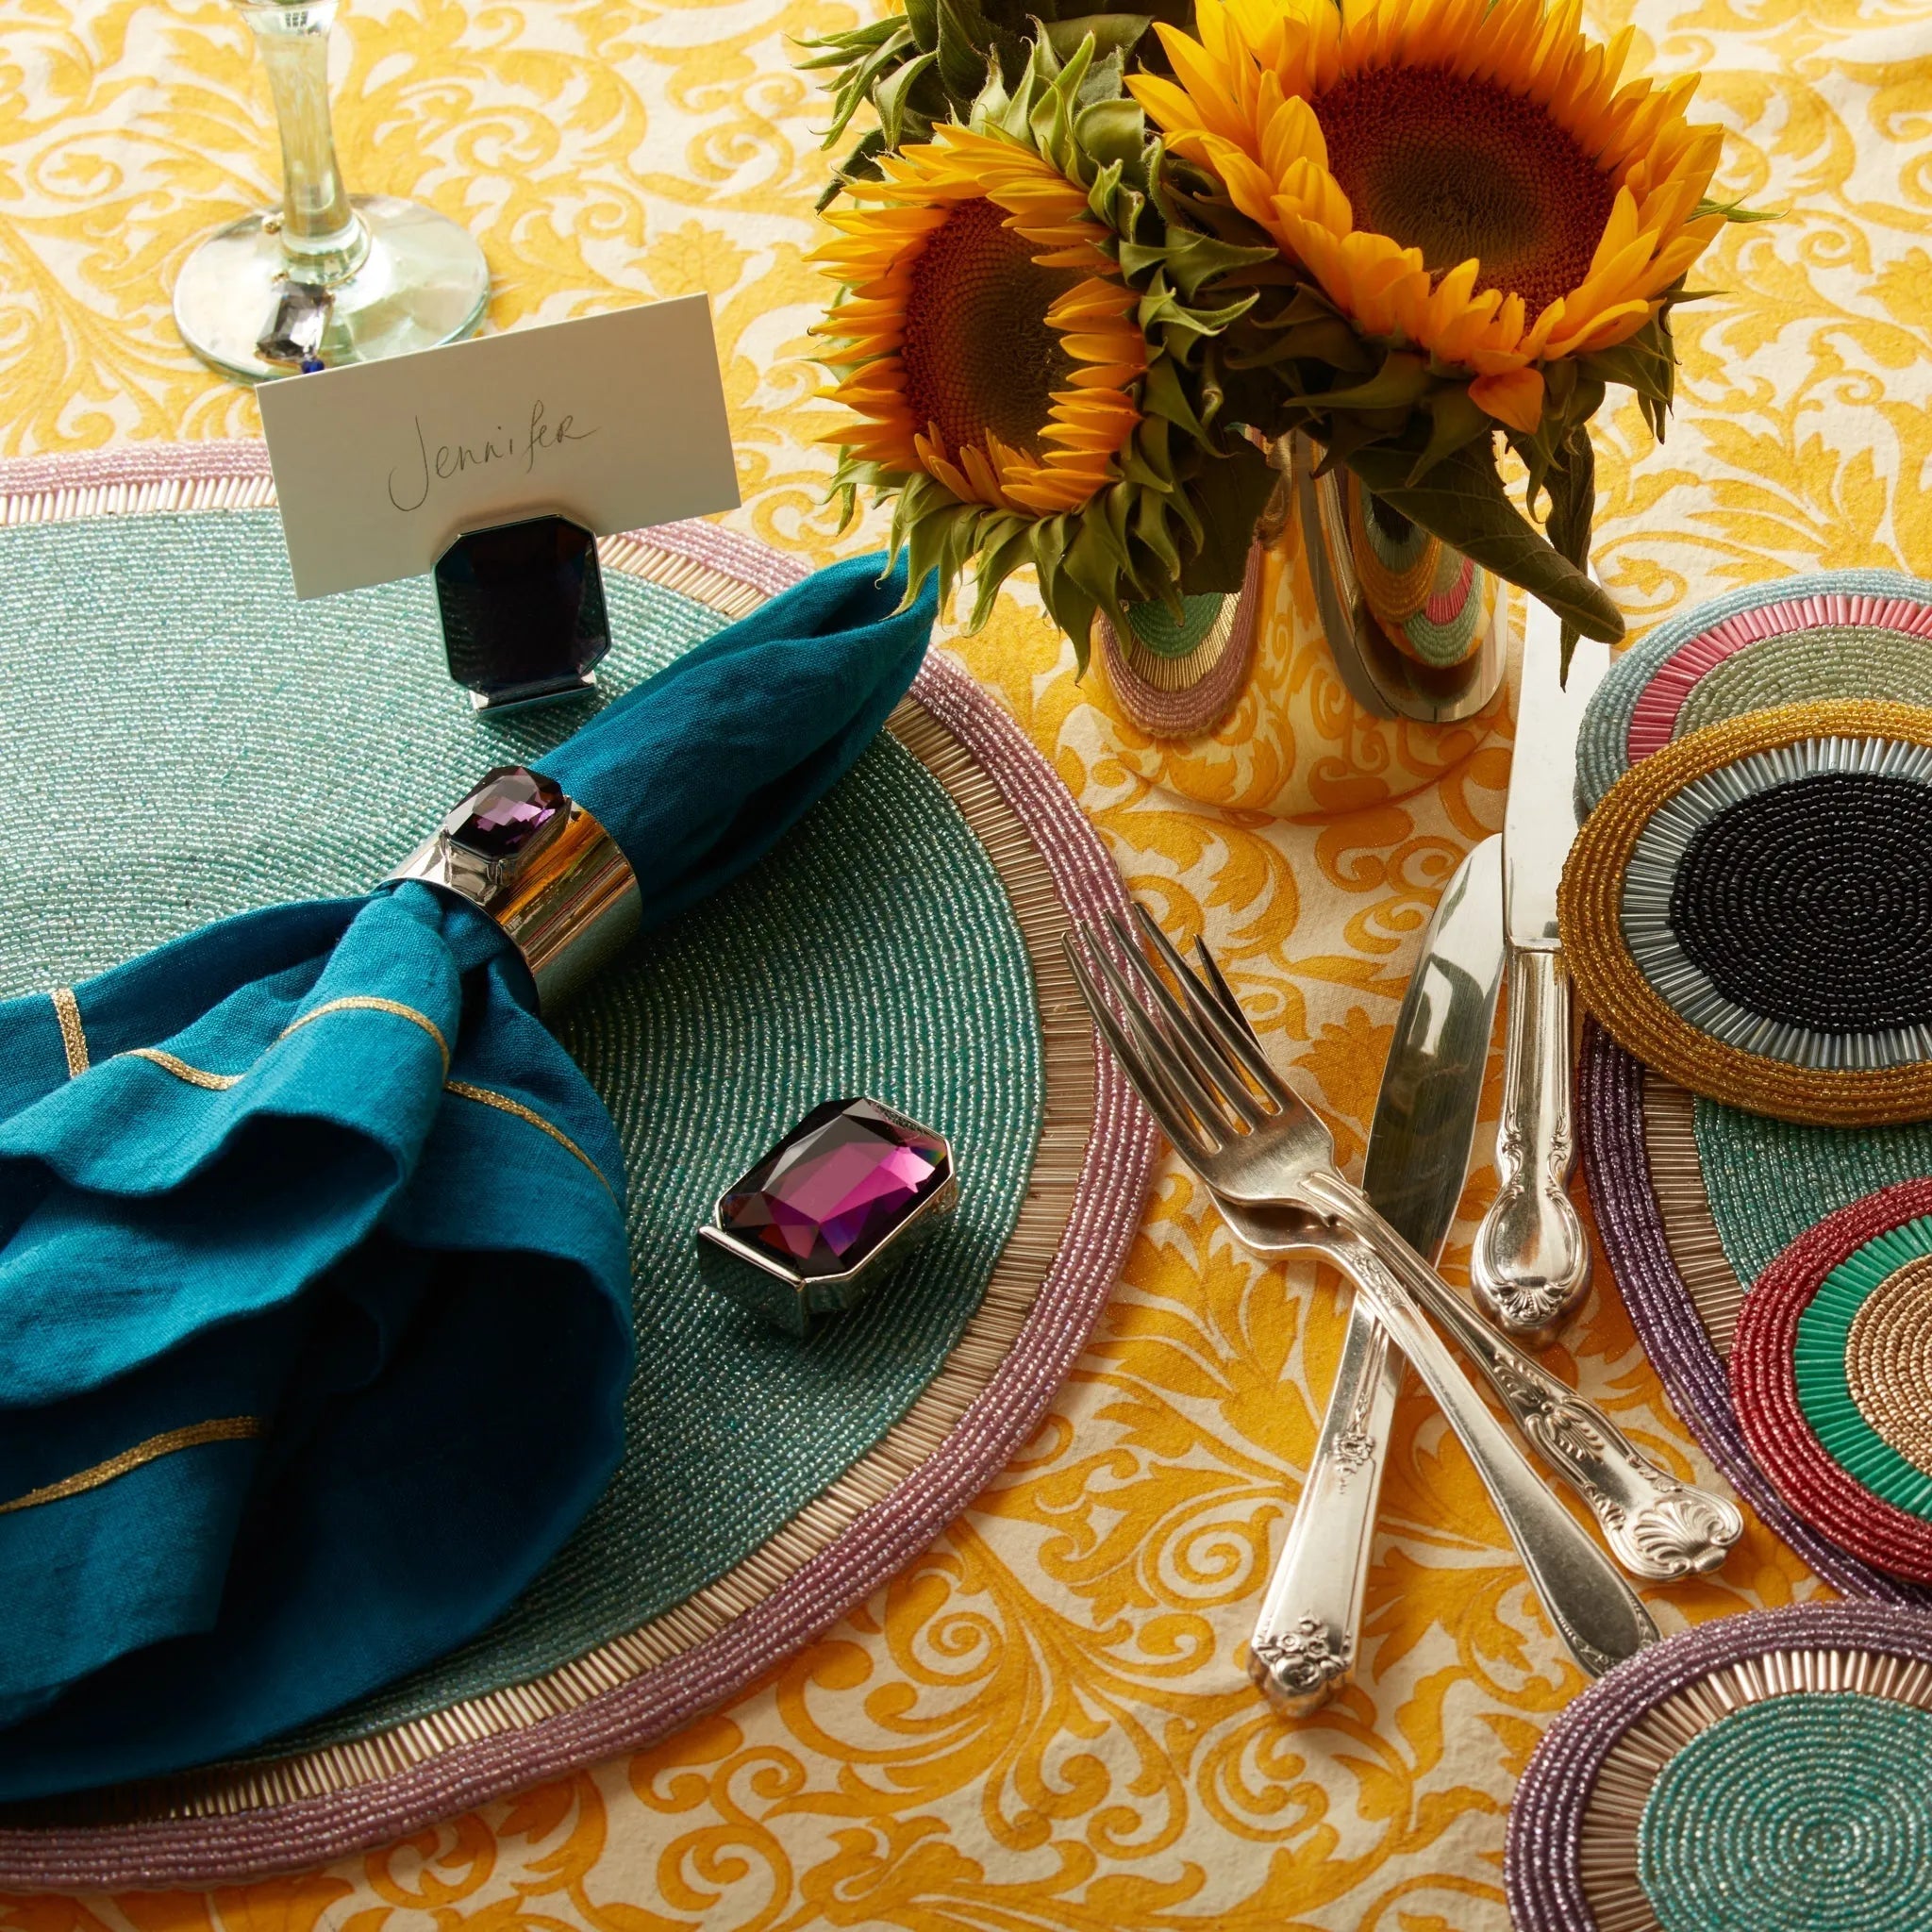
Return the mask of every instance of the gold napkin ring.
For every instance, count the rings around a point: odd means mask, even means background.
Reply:
[[[540,1009],[546,1016],[568,1000],[630,941],[641,924],[641,895],[632,869],[619,846],[592,814],[567,796],[554,781],[523,766],[508,765],[493,769],[390,877],[420,881],[472,903],[500,926],[525,961],[535,983]]]

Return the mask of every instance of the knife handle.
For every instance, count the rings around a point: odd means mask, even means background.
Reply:
[[[1337,1374],[1306,1480],[1248,1647],[1247,1673],[1274,1707],[1291,1716],[1304,1716],[1318,1708],[1353,1677],[1377,1503],[1401,1370],[1400,1358],[1391,1353],[1385,1329],[1365,1297],[1353,1298]]]
[[[1570,984],[1559,949],[1511,948],[1508,968],[1508,998],[1501,1118],[1496,1141],[1500,1191],[1477,1231],[1471,1262],[1471,1284],[1479,1306],[1500,1328],[1540,1346],[1548,1342],[1587,1291],[1591,1272],[1591,1248],[1567,1188],[1576,1161],[1572,1087]]]
[[[1424,1299],[1444,1317],[1457,1308],[1474,1328],[1482,1325],[1367,1204],[1337,1180],[1334,1196],[1349,1212],[1327,1254],[1357,1282],[1357,1296],[1371,1304],[1392,1342],[1406,1355],[1473,1460],[1556,1631],[1586,1674],[1595,1677],[1657,1639],[1657,1629],[1639,1599],[1586,1529],[1541,1480],[1515,1441],[1499,1424],[1421,1309]],[[1390,1263],[1411,1260],[1431,1286],[1426,1298]],[[1531,1430],[1532,1441],[1548,1455],[1548,1441]],[[1524,1370],[1542,1373],[1525,1359]]]

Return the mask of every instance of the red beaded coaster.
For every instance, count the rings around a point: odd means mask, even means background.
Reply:
[[[1836,1544],[1867,1563],[1911,1581],[1932,1584],[1932,1443],[1925,1423],[1924,1347],[1932,1291],[1932,1179],[1896,1185],[1856,1201],[1798,1237],[1759,1276],[1744,1299],[1727,1368],[1733,1403],[1751,1454],[1790,1508]]]

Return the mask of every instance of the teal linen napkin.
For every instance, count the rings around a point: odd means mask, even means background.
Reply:
[[[290,904],[220,922],[71,990],[0,1003],[0,1799],[42,1795],[182,1768],[246,1749],[386,1683],[473,1636],[507,1607],[582,1518],[617,1463],[632,1352],[621,1154],[604,1108],[535,1013],[527,974],[491,922],[413,882],[357,899]],[[917,672],[934,616],[931,595],[899,612],[903,583],[870,558],[830,568],[708,641],[602,712],[541,767],[611,831],[638,873],[646,925],[661,923],[755,862],[858,758]]]

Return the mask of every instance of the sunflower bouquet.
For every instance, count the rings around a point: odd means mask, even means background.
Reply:
[[[823,264],[841,289],[822,328],[849,425],[836,481],[850,512],[862,487],[889,497],[916,583],[937,571],[945,591],[974,564],[979,623],[1007,575],[1031,562],[1050,610],[1082,653],[1093,616],[1238,588],[1251,532],[1274,482],[1266,453],[1299,430],[1391,510],[1550,605],[1572,634],[1621,637],[1621,616],[1587,573],[1594,476],[1588,425],[1612,384],[1629,388],[1659,437],[1673,398],[1671,315],[1693,261],[1736,210],[1708,198],[1722,131],[1685,119],[1695,76],[1663,86],[1622,77],[1634,35],[1591,42],[1571,0],[1199,0],[1191,35],[1171,20],[1112,15],[1009,22],[964,0],[907,0],[906,13],[820,46],[837,94],[836,141],[870,100],[878,120],[838,168]],[[1532,522],[1506,490],[1498,444],[1522,459]]]

